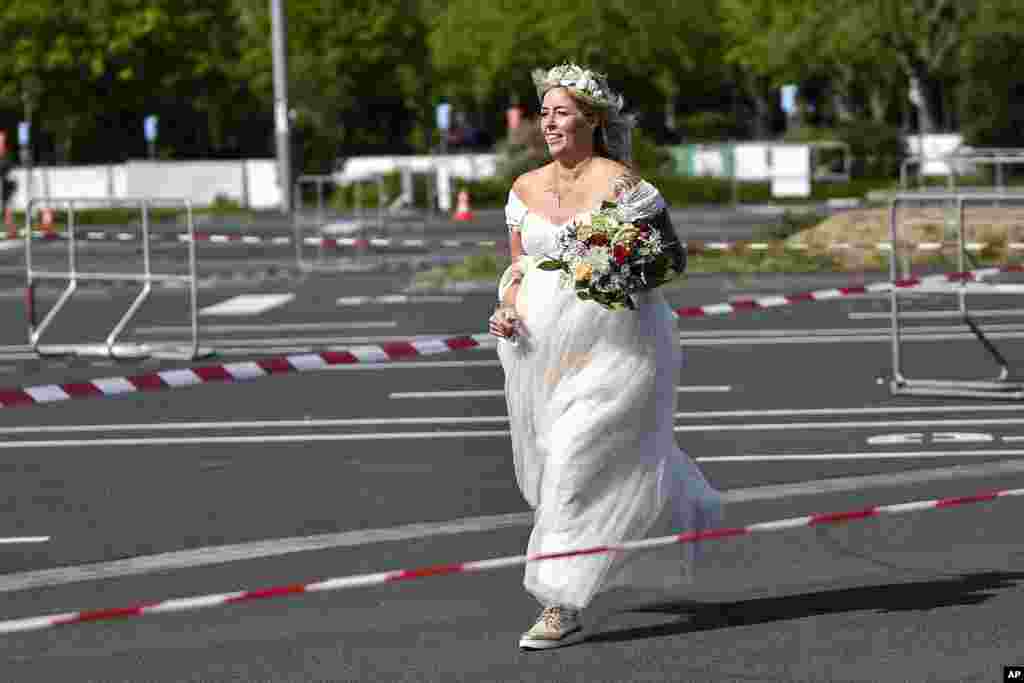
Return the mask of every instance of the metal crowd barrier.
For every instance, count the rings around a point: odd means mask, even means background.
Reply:
[[[897,210],[900,205],[915,202],[937,202],[952,203],[956,210],[955,239],[958,245],[957,272],[967,271],[969,257],[965,235],[965,210],[968,203],[995,202],[1015,198],[1024,202],[1024,194],[1014,196],[1004,192],[997,193],[896,193],[891,200],[889,218],[891,244],[890,259],[890,274],[893,285],[890,290],[891,312],[891,341],[893,374],[890,383],[891,394],[1006,399],[1024,399],[1024,385],[1010,379],[1010,368],[1007,360],[977,324],[975,318],[984,316],[972,314],[967,305],[967,295],[1024,295],[1024,284],[992,283],[977,280],[939,283],[923,288],[916,288],[908,292],[895,285],[901,277],[898,267],[902,242],[897,229]],[[1000,369],[997,377],[987,380],[928,379],[907,377],[903,371],[903,354],[901,332],[901,321],[915,317],[945,318],[960,318]],[[900,312],[900,296],[912,295],[917,292],[954,296],[957,303],[956,310],[922,312],[917,314]],[[999,315],[1021,315],[1024,309],[999,309]]]
[[[196,245],[192,206],[189,200],[137,199],[47,198],[31,199],[27,204],[25,216],[26,307],[29,343],[38,356],[91,356],[118,359],[135,359],[149,357],[193,360],[213,354],[211,350],[200,348],[198,336],[196,258]],[[78,266],[77,243],[75,225],[75,208],[82,205],[140,208],[143,266],[143,273],[101,272],[80,272]],[[42,345],[41,339],[83,281],[122,282],[142,283],[141,290],[127,310],[102,342],[64,345]],[[118,343],[118,338],[149,297],[155,282],[176,282],[189,286],[189,313],[191,328],[191,342],[185,345],[170,343]],[[151,207],[183,207],[187,213],[188,241],[188,275],[152,273],[149,214]],[[63,207],[67,212],[68,270],[64,271],[43,270],[33,267],[31,219],[36,206]],[[53,306],[37,326],[35,317],[35,289],[37,282],[46,280],[67,280],[67,285]]]
[[[387,198],[384,174],[374,176],[368,181],[356,181],[352,182],[354,205],[351,219],[332,209],[327,204],[326,186],[340,184],[336,175],[324,175],[306,174],[296,178],[293,195],[295,199],[292,218],[297,266],[300,271],[307,272],[318,270],[335,270],[338,264],[338,255],[336,249],[325,247],[323,237],[365,237],[372,233],[380,235],[387,229],[389,209]],[[376,184],[378,200],[375,219],[372,220],[371,209],[364,206],[363,196],[365,183]],[[325,229],[333,221],[339,223],[350,222],[350,229],[342,235],[326,234]],[[316,207],[306,207],[303,190],[311,185],[316,187]]]
[[[964,191],[968,188],[958,188],[959,166],[964,165],[972,166],[979,165],[993,166],[995,170],[994,187],[1000,192],[1007,191],[1005,167],[1024,165],[1024,149],[1014,148],[979,148],[968,151],[954,152],[940,156],[913,155],[908,157],[901,163],[900,174],[900,187],[906,189],[909,181],[909,166],[917,164],[918,170],[917,176],[919,186],[923,175],[923,168],[926,163],[943,163],[947,165],[947,191],[952,192],[957,190]]]

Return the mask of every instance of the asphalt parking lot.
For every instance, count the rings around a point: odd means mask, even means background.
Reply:
[[[493,345],[395,361],[350,364],[262,378],[0,408],[0,539],[0,597],[5,621],[524,553],[531,519],[512,472],[502,374]],[[1018,619],[1024,564],[1016,527],[1021,497],[990,502],[704,542],[695,582],[684,595],[623,606],[610,596],[589,616],[590,638],[575,646],[546,653],[521,653],[515,644],[539,608],[522,589],[522,567],[273,599],[166,615],[107,620],[0,636],[8,680],[648,681],[1000,681],[1003,665],[1024,664]],[[739,527],[766,521],[1024,487],[1024,406],[1013,400],[891,395],[892,336],[886,297],[871,295],[678,321],[686,362],[678,380],[677,439],[727,498],[725,525]],[[439,221],[419,231],[431,246],[320,255],[320,269],[302,271],[293,245],[202,244],[197,309],[206,360],[39,357],[26,342],[23,253],[17,248],[0,254],[0,385],[9,389],[57,385],[423,339],[481,334],[493,304],[493,291],[409,291],[415,271],[480,247],[441,246],[440,241],[502,242],[501,215],[483,213],[472,227]],[[997,370],[974,336],[953,318],[910,324],[902,346],[908,375],[987,379]],[[734,276],[699,275],[666,293],[674,309],[835,287],[851,280],[849,274]],[[82,289],[48,331],[47,344],[65,345],[101,341],[131,304],[135,289],[100,285]],[[126,330],[123,339],[142,345],[189,340],[188,291],[157,288]],[[779,215],[696,210],[673,217],[691,239],[744,239]],[[1023,362],[1024,327],[1010,297],[978,296],[972,303],[1012,368]],[[139,249],[128,240],[82,244],[82,267],[138,267]],[[59,269],[66,244],[33,244],[40,264]],[[157,268],[181,269],[181,246],[154,251]],[[927,294],[911,302],[922,310],[948,306],[948,297]],[[41,317],[59,293],[51,286],[37,291]],[[416,239],[393,228],[388,239]]]

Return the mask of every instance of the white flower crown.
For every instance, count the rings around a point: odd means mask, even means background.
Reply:
[[[615,114],[619,113],[623,106],[623,98],[612,91],[609,86],[605,75],[581,67],[571,62],[553,67],[549,70],[538,69],[533,72],[533,80],[538,92],[538,97],[542,100],[545,93],[549,90],[556,87],[566,87],[571,88],[594,104]]]

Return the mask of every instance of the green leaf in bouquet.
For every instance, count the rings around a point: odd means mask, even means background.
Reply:
[[[617,204],[608,200],[604,200],[600,206],[600,210],[604,211],[605,210],[614,210],[618,208]]]
[[[567,270],[567,266],[563,262],[555,260],[548,260],[537,263],[537,267],[541,270],[550,271]]]

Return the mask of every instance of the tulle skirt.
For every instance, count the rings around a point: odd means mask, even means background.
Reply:
[[[721,523],[721,499],[692,460],[677,446],[673,428],[682,358],[673,313],[658,290],[638,295],[636,311],[609,311],[596,304],[578,300],[573,291],[559,287],[557,272],[530,270],[523,282],[516,302],[524,329],[517,345],[499,341],[498,352],[504,371],[516,477],[523,495],[536,514],[527,552],[533,554],[604,545],[709,528]],[[659,550],[585,556],[528,563],[525,573],[524,587],[543,604],[585,608],[598,594],[613,588],[665,591],[688,584],[693,578],[696,544],[684,544]]]

